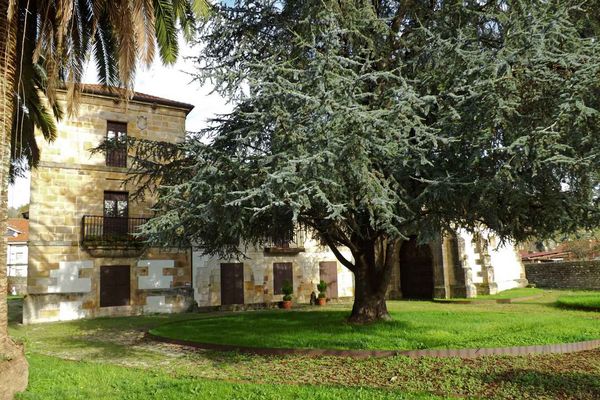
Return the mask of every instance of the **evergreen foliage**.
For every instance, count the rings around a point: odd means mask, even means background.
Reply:
[[[237,0],[234,6],[221,5],[201,31],[204,49],[198,60],[198,81],[210,81],[236,105],[232,112],[216,120],[213,127],[178,146],[164,146],[160,152],[182,156],[172,163],[149,145],[135,157],[134,170],[151,173],[151,187],[163,179],[155,216],[143,232],[155,244],[192,243],[210,255],[231,256],[238,252],[238,242],[260,245],[265,237],[289,229],[289,222],[309,231],[336,253],[338,260],[355,273],[356,296],[352,319],[361,322],[387,317],[384,296],[401,239],[416,235],[424,242],[458,226],[473,230],[484,224],[504,239],[523,240],[598,225],[598,205],[600,44],[596,36],[596,21],[575,1],[491,1]],[[335,248],[346,245],[354,256],[348,261]],[[151,166],[143,153],[153,154]]]

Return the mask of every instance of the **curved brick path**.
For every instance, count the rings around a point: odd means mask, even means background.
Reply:
[[[390,350],[351,350],[317,349],[273,348],[265,348],[231,345],[204,343],[161,337],[147,332],[147,337],[156,341],[192,347],[205,350],[228,351],[261,355],[302,355],[311,357],[328,356],[346,357],[360,359],[372,357],[378,358],[396,356],[405,356],[413,358],[424,357],[435,357],[444,358],[448,357],[471,358],[494,355],[510,355],[514,356],[535,354],[568,353],[590,350],[600,348],[600,339],[573,343],[567,343],[544,345],[486,348],[458,349],[433,349],[400,351]]]

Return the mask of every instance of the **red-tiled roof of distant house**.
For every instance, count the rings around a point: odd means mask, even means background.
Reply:
[[[153,104],[168,106],[183,109],[189,113],[194,107],[194,105],[160,97],[138,92],[134,92],[130,100]],[[98,84],[81,84],[82,93],[101,95],[118,98],[123,96],[124,92],[124,89],[115,87],[106,86]]]
[[[8,224],[9,232],[11,229],[17,232],[16,236],[11,235],[7,237],[8,242],[27,242],[29,233],[29,220],[22,218],[8,218]]]
[[[569,258],[571,255],[571,251],[565,250],[559,248],[554,250],[549,251],[535,252],[531,252],[524,251],[520,252],[521,257],[522,261],[550,261],[554,259],[561,258]]]

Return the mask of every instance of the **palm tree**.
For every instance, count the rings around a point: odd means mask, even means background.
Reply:
[[[33,135],[35,127],[40,129],[46,139],[52,140],[56,131],[54,119],[63,115],[56,102],[56,89],[64,85],[67,89],[67,108],[70,113],[75,111],[85,62],[93,55],[99,74],[99,81],[105,85],[126,88],[125,93],[131,93],[136,64],[140,62],[150,65],[157,50],[163,63],[174,63],[178,55],[177,33],[180,27],[187,39],[193,34],[196,17],[208,14],[208,2],[202,0],[0,0],[0,233],[6,232],[7,196],[12,144],[14,159],[24,156],[30,165],[35,165],[38,149]],[[0,241],[0,355],[18,356],[20,352],[9,339],[7,334],[6,243]]]

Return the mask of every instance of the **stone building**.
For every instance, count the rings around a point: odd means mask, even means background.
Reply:
[[[24,323],[66,320],[89,317],[182,311],[191,305],[191,254],[189,250],[155,249],[144,250],[133,234],[150,214],[152,199],[135,201],[129,197],[133,188],[124,186],[127,170],[127,137],[174,142],[182,139],[185,133],[185,119],[194,106],[174,101],[138,93],[125,103],[117,93],[96,85],[85,85],[77,116],[65,118],[58,125],[58,134],[55,142],[43,144],[40,165],[31,174],[28,291],[24,306]],[[115,138],[116,145],[104,154],[89,152],[98,145],[106,138]],[[65,92],[59,94],[64,100]]]
[[[266,244],[261,248],[250,248],[245,251],[246,258],[239,260],[221,260],[214,257],[204,256],[199,252],[194,252],[193,257],[194,281],[194,297],[199,307],[226,306],[238,304],[269,304],[281,301],[283,297],[282,287],[286,281],[294,287],[293,302],[308,303],[313,292],[318,293],[316,285],[322,280],[328,283],[327,294],[328,299],[351,298],[354,294],[353,273],[338,262],[334,254],[326,247],[321,246],[314,240],[302,233],[296,233],[295,237],[289,241],[281,240]],[[351,253],[346,249],[340,249],[346,258],[351,259]]]
[[[223,260],[193,252],[194,297],[200,307],[218,306],[240,304],[269,304],[283,300],[281,285],[287,280],[294,287],[294,302],[308,303],[311,293],[317,291],[316,286],[322,279],[329,284],[327,297],[331,299],[350,298],[354,295],[353,274],[339,262],[331,251],[306,235],[297,235],[294,240],[268,244],[261,248],[252,248],[246,251],[247,258],[240,260]],[[474,236],[462,229],[426,244],[419,244],[414,238],[406,241],[401,245],[393,271],[388,294],[389,299],[411,298],[416,299],[475,297],[482,294],[492,294],[512,288],[523,287],[527,284],[523,265],[514,247],[508,243],[500,246],[497,239],[492,233],[482,230]],[[347,259],[353,259],[348,249],[339,249]]]
[[[133,233],[151,214],[152,198],[136,202],[129,196],[134,189],[123,184],[127,176],[127,137],[176,142],[184,137],[186,116],[192,109],[191,105],[138,93],[129,102],[123,102],[117,94],[95,85],[86,85],[83,91],[77,116],[65,119],[58,124],[58,136],[52,144],[44,143],[39,168],[32,171],[29,231],[29,249],[27,291],[23,317],[25,323],[66,320],[89,317],[184,311],[195,301],[201,307],[243,304],[272,304],[282,300],[283,283],[287,281],[294,287],[294,301],[307,304],[321,279],[328,282],[328,299],[351,298],[354,294],[353,274],[339,263],[331,251],[306,235],[298,233],[289,240],[279,240],[246,252],[247,258],[240,260],[220,260],[187,250],[144,248]],[[491,293],[526,284],[523,266],[511,245],[499,246],[492,234],[483,231],[474,236],[461,230],[425,245],[420,245],[413,239],[401,245],[388,294],[390,298],[474,297],[478,294]],[[114,138],[117,144],[105,153],[91,153],[106,138]],[[339,249],[348,258],[352,257],[347,249]]]
[[[419,244],[414,238],[403,243],[400,249],[398,261],[393,271],[388,296],[395,299],[404,298],[472,298],[478,295],[494,294],[498,292],[527,285],[524,266],[516,249],[511,243],[501,244],[493,233],[484,229],[472,234],[462,229],[442,236],[427,244]]]

